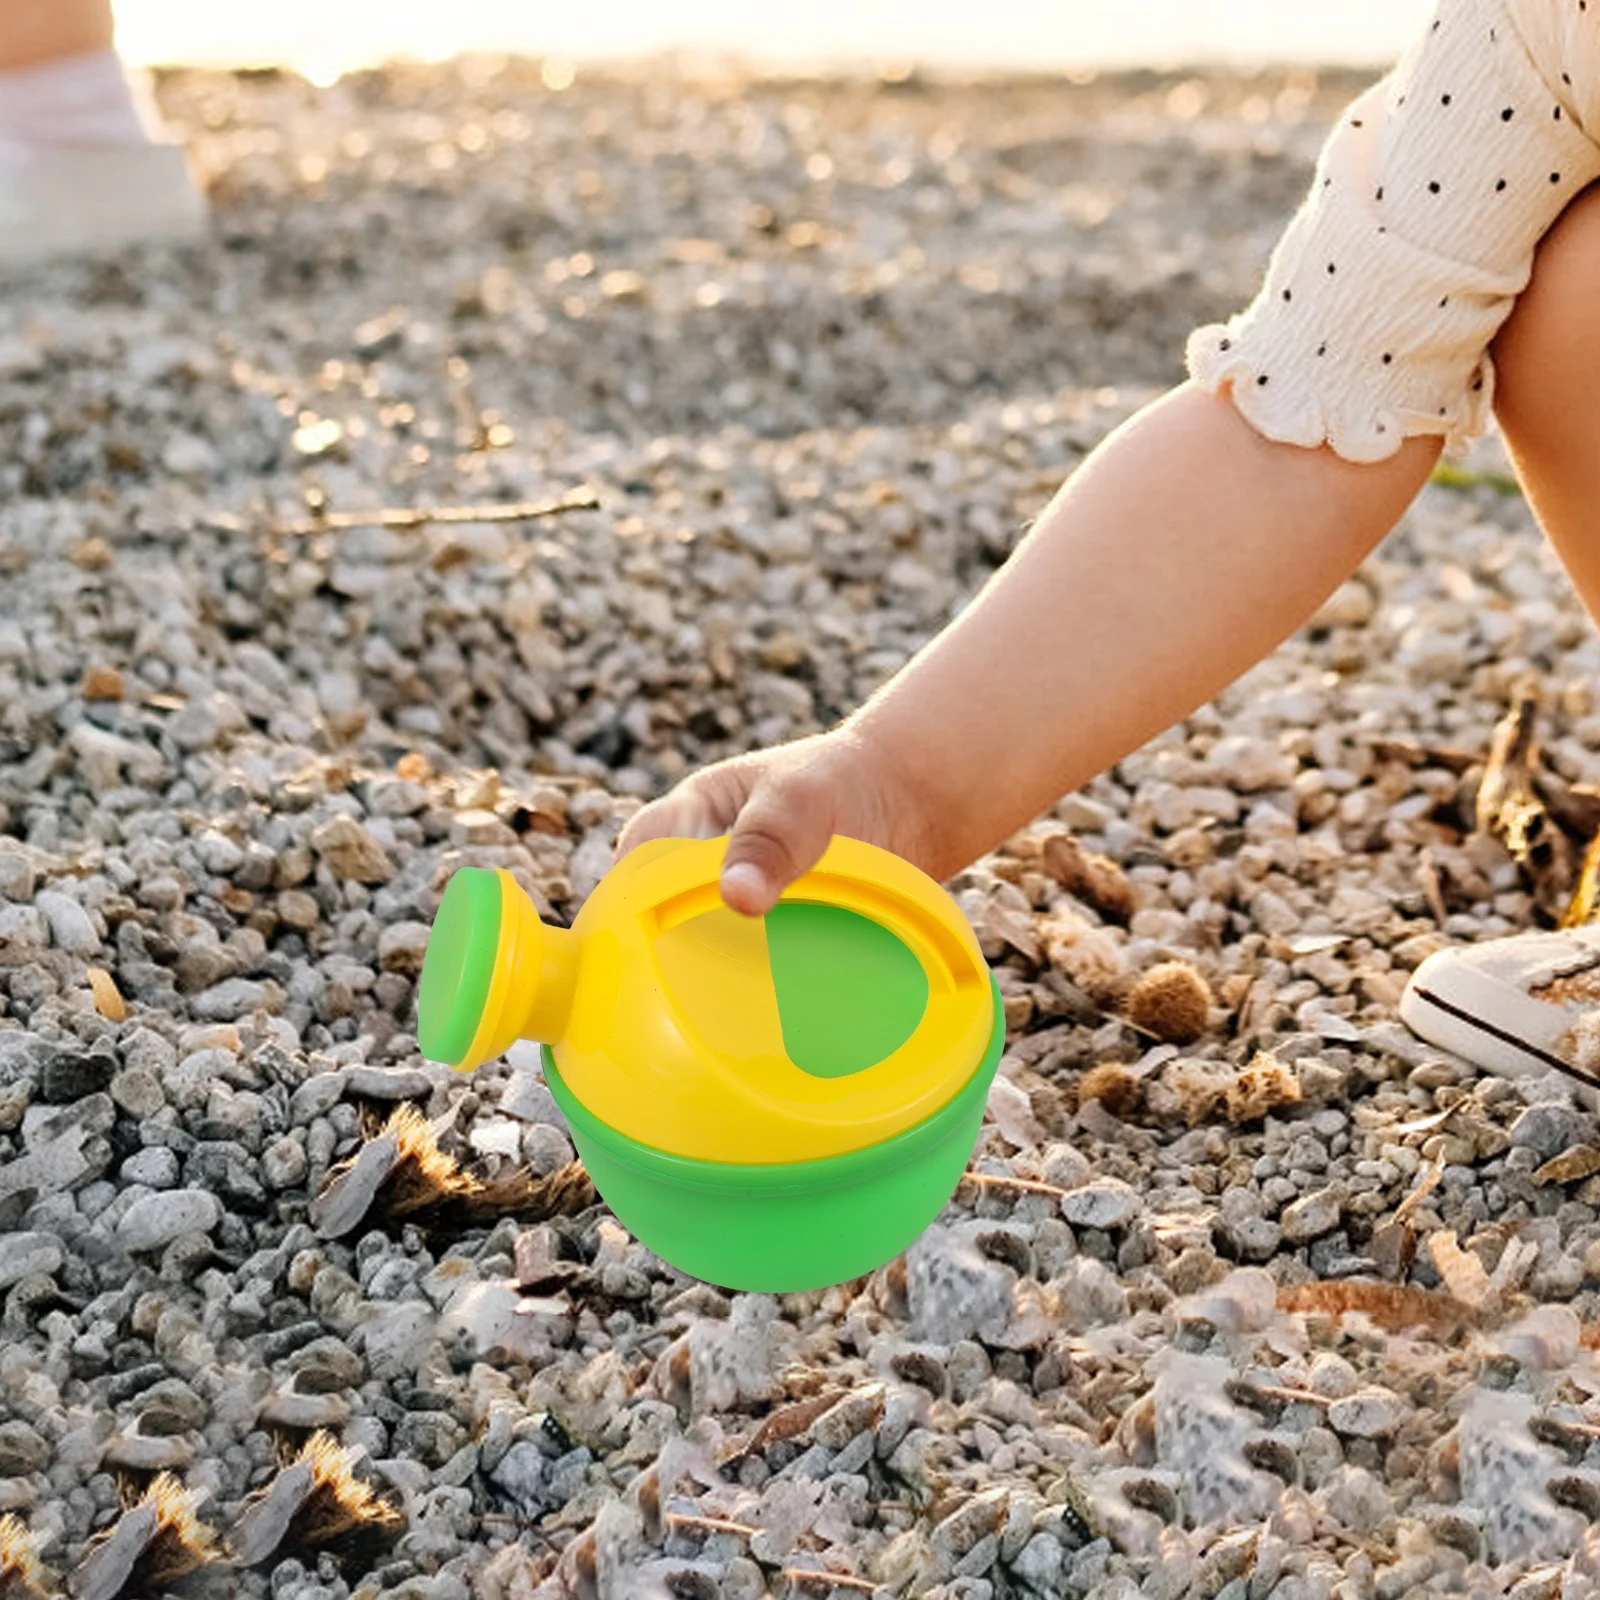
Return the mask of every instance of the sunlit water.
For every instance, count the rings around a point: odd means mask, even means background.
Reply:
[[[938,67],[1063,69],[1131,64],[1312,62],[1369,65],[1391,61],[1426,21],[1433,0],[1105,0],[805,0],[799,5],[752,4],[750,0],[468,0],[428,4],[413,0],[276,0],[270,5],[217,4],[215,0],[121,0],[118,11],[123,51],[140,62],[287,62],[317,79],[396,56],[436,60],[463,51],[519,52],[584,61],[676,50],[734,55],[765,64],[812,67],[836,63],[914,63]]]

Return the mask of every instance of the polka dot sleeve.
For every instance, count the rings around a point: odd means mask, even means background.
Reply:
[[[1226,323],[1196,328],[1185,352],[1191,378],[1214,393],[1229,382],[1238,409],[1266,438],[1308,447],[1326,444],[1347,460],[1370,463],[1394,455],[1408,435],[1440,434],[1454,457],[1487,428],[1494,387],[1489,345],[1529,278],[1535,246],[1569,202],[1600,170],[1600,0],[1440,0],[1431,23],[1394,69],[1351,103],[1322,149],[1309,192],[1274,250],[1255,300]]]

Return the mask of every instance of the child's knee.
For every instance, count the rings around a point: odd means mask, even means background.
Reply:
[[[1592,400],[1600,364],[1600,234],[1600,184],[1592,185],[1576,197],[1544,236],[1536,253],[1530,280],[1490,349],[1496,368],[1496,413],[1508,431],[1539,426],[1542,418],[1564,417],[1569,427],[1572,421],[1571,404],[1581,396]]]

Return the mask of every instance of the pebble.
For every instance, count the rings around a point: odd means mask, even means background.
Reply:
[[[60,1269],[65,1258],[60,1241],[50,1233],[36,1232],[0,1234],[0,1289],[7,1289],[24,1278],[35,1275],[52,1276]]]
[[[100,949],[100,940],[91,917],[77,901],[64,894],[49,890],[40,890],[35,897],[35,908],[48,924],[51,938],[57,948],[75,954],[89,954]]]
[[[1531,1105],[1518,1116],[1509,1131],[1512,1147],[1532,1150],[1542,1163],[1551,1161],[1573,1146],[1593,1140],[1596,1136],[1594,1117],[1576,1108],[1555,1101]]]
[[[1304,1196],[1285,1207],[1280,1217],[1280,1225],[1284,1239],[1292,1245],[1304,1244],[1330,1233],[1338,1227],[1343,1216],[1344,1196],[1337,1186],[1329,1186]]]
[[[1395,1431],[1407,1415],[1408,1408],[1398,1395],[1388,1389],[1374,1386],[1360,1389],[1333,1401],[1327,1408],[1327,1417],[1330,1428],[1343,1436],[1363,1439],[1382,1438]]]
[[[135,1202],[124,1214],[117,1228],[117,1238],[120,1245],[131,1253],[143,1253],[163,1248],[182,1235],[211,1232],[222,1218],[223,1208],[216,1196],[205,1190],[186,1188],[150,1195]]]
[[[1104,1229],[1123,1228],[1134,1220],[1143,1209],[1143,1203],[1137,1192],[1128,1184],[1113,1178],[1097,1178],[1062,1195],[1059,1208],[1066,1221],[1076,1226]]]

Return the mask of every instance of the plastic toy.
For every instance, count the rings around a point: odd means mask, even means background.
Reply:
[[[655,840],[626,855],[589,897],[570,930],[544,924],[508,872],[463,868],[450,881],[433,926],[419,988],[419,1039],[424,1056],[467,1072],[524,1038],[540,1042],[545,1076],[596,1189],[639,1241],[680,1270],[728,1289],[788,1292],[828,1286],[870,1272],[908,1246],[947,1202],[971,1154],[1004,1039],[1003,1006],[973,932],[950,897],[920,870],[885,850],[841,836],[763,919],[728,909],[718,888],[727,837]]]

